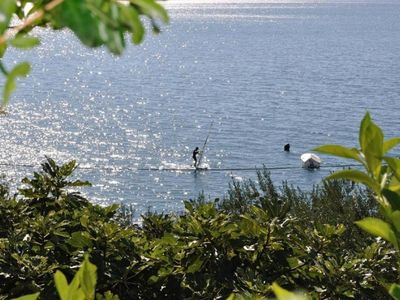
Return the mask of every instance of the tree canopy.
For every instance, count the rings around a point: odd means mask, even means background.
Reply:
[[[169,19],[167,12],[163,7],[153,0],[130,0],[126,1],[112,0],[0,0],[0,70],[5,77],[1,107],[2,109],[7,104],[13,91],[16,87],[16,78],[27,76],[30,71],[31,67],[29,62],[20,62],[12,66],[5,66],[3,59],[8,48],[12,47],[22,50],[30,49],[40,44],[40,37],[33,36],[31,31],[37,27],[43,27],[58,30],[68,28],[76,35],[83,44],[89,47],[95,47],[106,46],[111,53],[119,55],[123,52],[126,46],[125,38],[127,33],[131,35],[132,44],[139,44],[143,39],[145,32],[145,25],[142,16],[148,19],[153,33],[160,33],[160,27],[159,22],[168,23]]]

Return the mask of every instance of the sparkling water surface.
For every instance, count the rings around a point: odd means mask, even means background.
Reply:
[[[163,1],[171,16],[171,24],[163,27],[162,34],[155,36],[148,34],[140,47],[129,46],[122,57],[111,56],[105,49],[86,49],[69,31],[54,32],[43,30],[34,32],[44,40],[40,47],[28,52],[8,51],[6,65],[23,60],[32,61],[33,70],[30,76],[20,82],[8,108],[9,114],[0,117],[0,171],[16,184],[22,177],[34,173],[47,155],[59,162],[75,159],[81,164],[75,177],[92,181],[93,187],[81,191],[94,201],[103,204],[118,202],[133,204],[140,214],[150,208],[160,211],[181,211],[183,199],[196,198],[203,190],[207,198],[222,197],[232,179],[255,178],[255,170],[236,170],[260,167],[283,167],[271,171],[273,180],[278,184],[284,180],[308,190],[334,169],[326,166],[346,163],[339,159],[322,155],[323,164],[320,170],[311,172],[301,168],[300,155],[321,144],[338,143],[353,146],[357,144],[359,123],[367,109],[389,137],[399,136],[400,122],[400,1],[202,1]],[[192,150],[197,146],[201,147],[210,131],[205,160],[211,170],[197,173],[190,170]],[[282,146],[290,142],[292,151],[285,154]]]

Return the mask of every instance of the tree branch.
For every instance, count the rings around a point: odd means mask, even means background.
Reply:
[[[19,32],[33,24],[36,21],[43,17],[45,13],[46,12],[50,11],[65,1],[63,0],[53,0],[44,6],[44,8],[34,13],[30,16],[27,18],[20,24],[11,28],[5,32],[1,37],[0,35],[0,45],[4,44],[6,41]]]

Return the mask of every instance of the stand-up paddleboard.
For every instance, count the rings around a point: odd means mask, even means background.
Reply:
[[[206,170],[209,168],[207,167],[203,167],[201,166],[202,158],[203,158],[206,147],[211,131],[213,125],[213,121],[212,121],[206,138],[201,151],[200,150],[198,161],[195,169],[198,170]]]

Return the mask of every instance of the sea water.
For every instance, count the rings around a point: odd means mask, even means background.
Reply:
[[[359,124],[366,111],[370,111],[374,119],[384,130],[387,137],[400,136],[400,1],[371,1],[208,1],[175,0],[162,2],[169,11],[171,21],[157,37],[148,32],[143,45],[136,47],[130,45],[121,57],[112,56],[103,48],[94,50],[83,47],[69,31],[35,30],[42,40],[41,46],[27,53],[10,49],[4,62],[9,66],[18,61],[27,60],[32,62],[33,70],[29,78],[19,81],[18,88],[7,109],[9,113],[0,117],[0,173],[4,173],[14,186],[24,177],[38,170],[46,155],[60,162],[76,159],[81,164],[74,177],[91,181],[94,186],[81,191],[93,201],[102,204],[121,203],[132,204],[139,214],[149,209],[160,211],[178,211],[183,209],[182,200],[196,198],[202,191],[207,198],[223,197],[231,181],[255,178],[255,168],[270,167],[272,179],[278,184],[285,180],[308,191],[335,168],[328,166],[345,164],[344,160],[322,155],[322,168],[311,172],[301,168],[300,155],[321,144],[335,143],[357,146]],[[209,133],[209,139],[205,151],[205,163],[209,165],[210,171],[195,172],[190,169],[193,148],[202,146]],[[291,153],[283,152],[283,145],[291,143]]]

